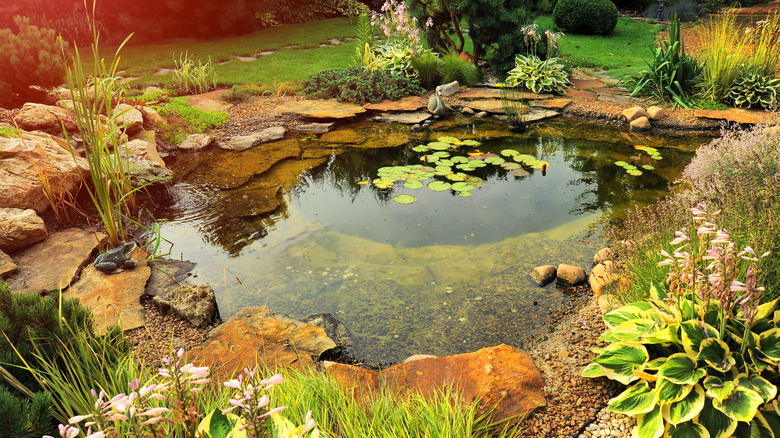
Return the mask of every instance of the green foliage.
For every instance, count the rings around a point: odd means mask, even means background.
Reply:
[[[0,385],[0,438],[37,438],[48,432],[51,432],[52,421],[51,414],[52,397],[49,393],[43,392],[35,393],[31,401],[13,395],[4,386]]]
[[[416,78],[419,72],[413,67],[412,63],[413,57],[423,56],[427,54],[433,54],[432,50],[424,48],[421,44],[414,44],[389,42],[374,48],[377,54],[376,59],[376,65],[380,68],[395,76],[404,76],[408,78]]]
[[[199,60],[196,62],[193,56],[184,53],[180,53],[178,60],[174,59],[175,68],[173,73],[174,77],[185,92],[205,93],[211,89],[216,88],[217,82],[217,77],[210,59],[205,63]]]
[[[694,93],[694,87],[701,76],[702,68],[696,59],[685,51],[684,41],[680,32],[680,22],[674,15],[670,20],[668,41],[662,42],[661,46],[656,48],[650,61],[646,61],[648,68],[640,71],[636,77],[632,80],[635,84],[631,95],[648,94],[660,99],[669,99],[677,105],[689,107],[690,99]]]
[[[553,12],[553,19],[556,26],[566,33],[606,35],[612,32],[617,24],[618,16],[616,6],[608,0],[559,0],[557,3]]]
[[[416,73],[416,78],[425,89],[430,89],[442,82],[442,70],[443,62],[436,53],[430,50],[423,51],[425,52],[414,54],[410,60],[411,67]]]
[[[11,126],[0,125],[0,137],[10,138],[14,138],[18,137],[18,133],[16,128]]]
[[[51,87],[61,84],[64,76],[65,61],[60,39],[53,30],[40,28],[31,25],[28,18],[18,16],[13,19],[18,32],[14,33],[11,29],[0,29],[0,89],[0,105],[12,105],[25,101],[34,92],[29,88],[34,85],[45,88]]]
[[[352,23],[352,18],[365,14],[369,12],[369,7],[357,0],[331,0],[333,9],[337,12],[349,18],[350,24]]]
[[[566,94],[565,88],[570,84],[568,79],[568,75],[563,64],[559,64],[557,58],[550,58],[544,61],[533,55],[529,56],[518,55],[515,59],[515,67],[507,73],[506,84],[511,87],[517,87],[524,88],[535,93],[551,92],[555,92],[559,94]]]
[[[228,122],[229,118],[228,114],[223,111],[209,111],[190,106],[186,97],[170,98],[163,107],[158,108],[158,112],[170,122],[161,129],[161,137],[162,141],[173,144],[179,144],[188,135],[192,133],[200,133]]]
[[[406,77],[392,75],[385,71],[371,71],[358,67],[350,67],[345,69],[336,69],[324,70],[310,77],[305,84],[304,93],[315,98],[336,98],[340,101],[348,101],[360,104],[368,102],[376,102],[386,99],[397,99],[409,95],[421,95],[425,90],[420,87],[417,82]]]
[[[447,54],[441,58],[441,63],[440,68],[442,75],[441,83],[448,83],[457,80],[461,86],[471,86],[475,84],[479,81],[480,74],[478,69],[471,61],[456,54]]]
[[[728,99],[734,103],[736,107],[753,107],[759,105],[767,110],[773,110],[777,109],[778,103],[778,90],[780,87],[780,79],[773,79],[769,77],[758,74],[751,74],[739,77],[729,89]]]

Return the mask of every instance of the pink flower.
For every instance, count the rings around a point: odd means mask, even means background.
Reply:
[[[434,25],[432,17],[428,17],[428,18],[425,24],[426,24],[426,26],[430,28]]]
[[[81,415],[72,417],[68,420],[69,424],[75,424],[80,422],[84,420],[85,419],[93,417],[94,414],[89,414],[87,415]]]

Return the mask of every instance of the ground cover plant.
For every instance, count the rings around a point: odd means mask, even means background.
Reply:
[[[161,141],[165,143],[179,145],[190,133],[202,133],[209,129],[222,125],[228,121],[228,114],[223,111],[208,111],[193,107],[188,103],[186,97],[175,97],[167,100],[162,105],[156,106],[159,113],[167,118],[167,124],[158,127],[161,137]]]

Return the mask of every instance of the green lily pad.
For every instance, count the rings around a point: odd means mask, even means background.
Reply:
[[[469,197],[473,194],[469,191],[462,191],[458,193],[458,196],[463,197]]]
[[[436,172],[445,172],[449,173],[452,170],[450,166],[438,165],[435,169]]]
[[[422,173],[429,172],[433,172],[435,169],[433,167],[429,166],[422,166],[417,169],[417,170]]]
[[[485,167],[486,165],[485,161],[481,160],[470,160],[468,164],[469,166],[477,168]]]
[[[616,161],[614,164],[618,166],[623,167],[627,165],[628,165],[628,163],[624,161]]]
[[[512,162],[506,162],[499,165],[503,168],[507,170],[511,170],[520,168],[521,167],[520,164]]]
[[[517,177],[523,177],[529,175],[529,172],[524,169],[520,167],[513,169],[508,172],[511,175]]]
[[[623,166],[627,171],[632,170],[636,170],[637,168],[637,167],[633,165],[628,164],[624,166]]]
[[[549,162],[542,160],[538,160],[531,164],[532,169],[544,169],[549,168],[551,164]]]
[[[432,142],[428,144],[428,147],[432,150],[440,151],[444,151],[450,149],[451,147],[449,144],[440,142]]]
[[[461,142],[462,145],[469,146],[478,146],[482,144],[478,141],[474,140],[465,140]]]
[[[475,170],[475,168],[469,164],[459,164],[455,167],[465,172],[469,172]]]
[[[452,144],[460,142],[458,139],[450,136],[442,136],[437,138],[437,142]]]
[[[631,169],[626,172],[630,175],[634,176],[638,176],[642,175],[642,171],[641,171],[637,169]]]
[[[404,187],[408,189],[415,190],[419,189],[423,187],[423,183],[419,181],[408,181],[404,183]]]
[[[440,159],[437,163],[437,165],[442,166],[446,166],[450,167],[454,166],[454,162],[452,160],[448,159]]]
[[[432,182],[428,184],[428,189],[432,190],[433,191],[443,191],[447,190],[451,188],[451,184],[447,182],[441,181],[432,181]]]
[[[394,201],[400,204],[410,204],[416,201],[416,199],[414,196],[406,194],[400,194],[393,197]]]
[[[642,165],[641,167],[646,170],[654,170],[655,168],[654,166],[650,165]]]
[[[516,156],[520,153],[516,150],[512,149],[505,149],[500,152],[501,156],[510,157]]]
[[[445,151],[438,151],[431,154],[442,158],[448,158],[450,155],[450,153]]]
[[[489,164],[495,165],[499,165],[506,162],[503,158],[494,156],[489,156],[491,157],[487,157],[484,161]]]
[[[445,176],[450,180],[453,181],[465,181],[468,177],[468,175],[458,172],[460,173],[451,173]]]
[[[652,155],[651,155],[650,159],[651,158],[655,160],[661,160],[663,156],[656,154]]]
[[[516,162],[525,164],[530,166],[531,165],[538,160],[534,157],[530,155],[526,154],[521,154],[513,156],[513,160]]]
[[[424,145],[420,145],[412,147],[412,150],[416,152],[428,152],[430,148],[428,146]]]
[[[422,161],[427,161],[428,163],[432,163],[438,161],[439,159],[440,158],[434,155],[424,155],[420,157],[421,162]]]
[[[468,158],[464,156],[454,156],[449,158],[454,163],[466,163],[468,162]]]
[[[465,182],[457,182],[453,184],[452,185],[451,189],[458,192],[462,192],[465,191],[469,192],[474,189],[474,186],[469,184]]]

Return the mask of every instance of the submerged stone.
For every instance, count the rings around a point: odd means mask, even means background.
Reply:
[[[550,283],[556,279],[557,269],[553,266],[549,265],[545,265],[534,268],[529,274],[538,285],[542,287]]]

